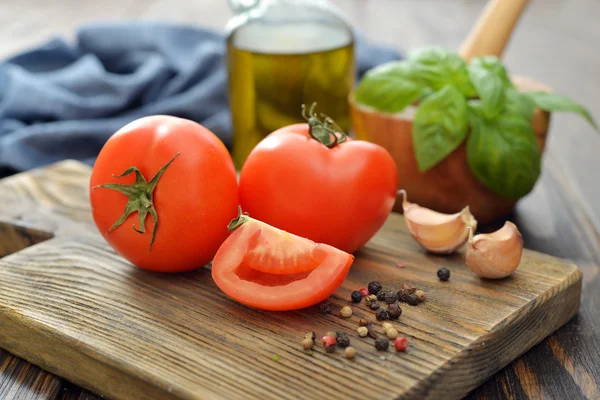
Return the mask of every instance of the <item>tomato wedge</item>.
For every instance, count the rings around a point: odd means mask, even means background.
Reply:
[[[352,255],[325,244],[321,244],[289,233],[252,218],[241,213],[230,223],[229,228],[232,233],[219,248],[212,265],[212,276],[218,287],[231,298],[241,303],[255,308],[278,311],[301,309],[318,303],[329,297],[343,282],[354,260]]]

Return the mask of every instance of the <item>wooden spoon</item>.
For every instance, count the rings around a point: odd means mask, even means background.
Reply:
[[[529,0],[490,0],[476,23],[459,49],[459,53],[466,62],[469,62],[473,57],[491,55],[496,56],[500,58],[508,42],[518,20]]]

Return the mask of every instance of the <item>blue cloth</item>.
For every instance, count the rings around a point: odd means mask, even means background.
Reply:
[[[73,45],[61,38],[54,39],[38,48],[16,56],[0,64],[0,175],[30,169],[68,158],[80,160],[92,164],[105,141],[122,126],[140,117],[155,114],[167,114],[195,120],[216,133],[228,146],[231,142],[230,121],[227,98],[224,36],[213,32],[191,27],[154,23],[129,22],[127,23],[94,25],[79,29]],[[399,58],[395,51],[366,44],[359,36],[356,47],[358,75],[377,64]]]

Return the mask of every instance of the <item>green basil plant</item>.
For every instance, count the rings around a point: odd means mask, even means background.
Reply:
[[[597,129],[598,127],[590,114],[584,107],[559,94],[542,92],[520,92],[515,89],[501,61],[495,57],[475,57],[468,66],[458,54],[450,50],[438,47],[426,47],[411,53],[406,60],[390,62],[374,68],[367,72],[358,86],[355,94],[357,102],[383,112],[396,113],[418,101],[412,128],[414,151],[420,171],[425,172],[446,158],[466,140],[467,162],[477,179],[490,189],[508,198],[519,199],[531,191],[540,174],[541,166],[541,157],[532,124],[535,107],[548,111],[562,111],[578,113]]]

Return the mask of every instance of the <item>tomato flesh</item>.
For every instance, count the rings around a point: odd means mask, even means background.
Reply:
[[[303,308],[319,303],[331,295],[343,282],[354,259],[352,255],[327,245],[315,243],[311,241],[275,228],[256,220],[249,219],[235,230],[223,244],[216,254],[212,267],[212,275],[218,287],[230,297],[243,304],[260,309],[281,311]],[[263,256],[264,264],[260,264],[258,254]],[[284,250],[284,243],[288,243],[291,250]]]

